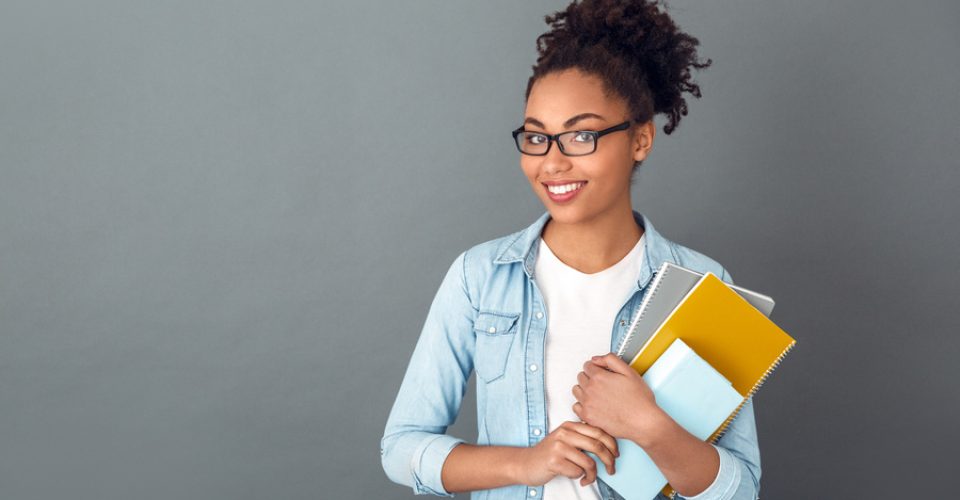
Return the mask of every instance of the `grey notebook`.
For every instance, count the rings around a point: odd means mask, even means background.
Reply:
[[[633,360],[650,337],[701,278],[703,274],[680,266],[670,262],[664,262],[657,271],[641,304],[623,340],[617,350],[617,355],[628,364]],[[771,297],[734,285],[727,285],[766,316],[770,315],[775,303]]]

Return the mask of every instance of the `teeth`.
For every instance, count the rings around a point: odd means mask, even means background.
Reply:
[[[579,188],[585,183],[581,182],[564,185],[554,186],[547,185],[548,191],[554,194],[564,194]]]

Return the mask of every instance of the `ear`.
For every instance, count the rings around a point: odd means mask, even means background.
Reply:
[[[652,118],[645,123],[638,126],[634,133],[633,152],[635,162],[644,160],[652,149],[653,142],[656,132],[656,128],[654,124],[654,120]]]

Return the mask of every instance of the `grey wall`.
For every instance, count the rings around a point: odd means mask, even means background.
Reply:
[[[379,437],[431,299],[449,263],[463,248],[528,226],[543,210],[522,175],[508,133],[522,118],[522,96],[545,15],[566,5],[560,1],[270,2],[6,1],[0,7],[0,493],[3,499],[222,499],[411,498],[411,491],[388,481],[379,463]],[[765,498],[901,498],[952,493],[958,435],[958,252],[960,91],[960,4],[952,1],[681,1],[670,3],[679,24],[698,38],[714,65],[697,76],[704,92],[673,136],[659,135],[634,192],[634,203],[666,236],[718,259],[742,284],[777,298],[773,318],[800,343],[756,397]],[[474,438],[474,405],[468,401],[451,433]]]

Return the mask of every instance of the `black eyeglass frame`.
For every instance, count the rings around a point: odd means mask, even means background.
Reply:
[[[632,125],[632,120],[628,120],[621,123],[599,131],[583,130],[576,130],[563,132],[551,135],[540,132],[528,131],[524,130],[524,125],[512,131],[514,142],[519,152],[532,156],[544,156],[548,154],[553,142],[557,143],[561,153],[567,156],[583,156],[591,154],[595,152],[600,137],[613,132],[627,129]],[[572,134],[579,134],[586,133],[593,136],[593,150],[587,153],[575,154],[569,154],[563,150],[563,143],[558,140],[561,135]],[[530,153],[522,150],[517,138],[521,132],[531,132],[546,137],[548,141],[546,150],[542,153]]]

